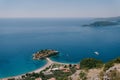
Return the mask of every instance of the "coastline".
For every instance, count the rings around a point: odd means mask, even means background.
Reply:
[[[26,73],[34,73],[32,72],[38,73],[48,67],[53,64],[64,64],[68,65],[70,63],[64,63],[53,61],[49,58],[46,58],[47,62],[44,66],[32,71]],[[15,76],[8,77],[4,78],[0,78],[0,80],[7,80],[11,78],[13,78],[18,79],[22,77],[20,76],[27,74],[25,73],[23,74],[22,74]]]
[[[81,71],[82,71],[86,74],[88,75],[85,77],[93,79],[94,78],[99,79],[100,78],[100,80],[102,79],[100,77],[99,76],[101,72],[102,71],[103,71],[105,67],[103,65],[101,68],[99,67],[100,68],[96,67],[89,69],[89,71],[87,72],[83,69],[78,70],[78,68],[75,73],[74,73],[70,76],[68,76],[72,78],[72,80],[76,80],[78,78],[80,77],[78,77]],[[65,63],[57,62],[53,60],[52,60],[49,58],[45,58],[47,62],[45,66],[44,64],[44,66],[37,69],[33,71],[29,72],[26,73],[32,73],[35,72],[33,73],[38,73],[43,70],[52,65],[56,64],[60,64],[69,65],[69,63]],[[106,76],[106,74],[110,72],[111,70],[114,71],[112,70],[116,70],[120,71],[120,65],[118,61],[120,60],[120,58],[116,58],[114,61],[114,62],[111,63],[116,64],[111,67],[107,66],[110,68],[106,69],[106,71],[104,72],[105,74],[104,76],[103,74],[103,79],[105,75]],[[14,78],[16,80],[21,80],[22,76],[24,75],[25,77],[26,72],[25,74],[23,74],[16,76],[9,77],[5,78],[1,78],[0,80],[6,80],[10,79],[10,80]],[[76,76],[77,74],[77,78]]]

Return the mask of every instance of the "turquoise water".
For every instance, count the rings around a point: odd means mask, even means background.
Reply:
[[[0,19],[0,78],[18,75],[21,74],[32,71],[46,64],[45,60],[36,61],[32,60],[32,54],[38,50],[43,49],[54,49],[59,50],[60,54],[51,58],[53,60],[61,62],[74,63],[78,63],[81,59],[90,57],[100,59],[105,62],[117,57],[120,56],[120,25],[118,26],[98,27],[82,27],[81,25],[90,23],[90,22],[94,20],[90,19],[72,19],[68,18],[70,19]],[[99,55],[95,55],[94,52],[96,51],[100,53]]]

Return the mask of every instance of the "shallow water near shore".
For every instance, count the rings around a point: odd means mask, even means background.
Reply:
[[[46,60],[42,60],[36,61],[32,60],[32,54],[37,51],[43,49],[54,49],[60,51],[59,55],[58,55],[51,57],[51,59],[59,62],[70,63],[78,63],[81,59],[90,57],[99,59],[105,62],[106,62],[119,56],[120,56],[120,25],[116,26],[100,27],[85,27],[81,26],[81,25],[89,23],[93,19],[78,19],[72,18],[70,19],[0,19],[0,78],[6,77],[19,75],[28,72],[32,71],[39,68],[46,64]],[[94,52],[98,51],[99,55],[96,55]]]

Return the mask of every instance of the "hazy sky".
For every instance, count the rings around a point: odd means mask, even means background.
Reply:
[[[120,16],[120,0],[0,0],[0,18],[9,18],[14,17],[12,18],[19,17],[103,17],[116,16]]]

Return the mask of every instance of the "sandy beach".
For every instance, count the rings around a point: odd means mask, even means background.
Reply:
[[[47,62],[47,64],[40,68],[36,70],[32,71],[33,72],[38,73],[48,67],[54,63],[55,63],[55,62],[48,58],[46,58]]]
[[[47,62],[47,64],[40,68],[36,70],[32,71],[33,72],[38,73],[48,67],[53,64],[64,64],[69,65],[69,63],[64,63],[53,61],[49,58],[46,58]]]

